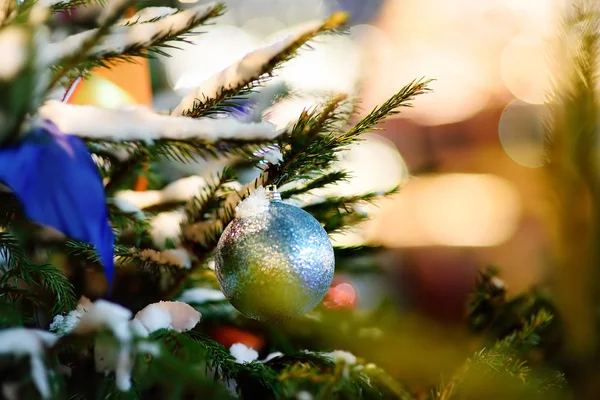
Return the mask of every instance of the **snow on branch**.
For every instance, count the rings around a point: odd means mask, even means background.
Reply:
[[[109,34],[104,37],[86,53],[86,58],[101,58],[106,56],[123,54],[132,49],[146,49],[169,40],[173,40],[178,36],[187,32],[208,19],[220,15],[224,5],[218,3],[211,3],[207,5],[199,6],[168,15],[164,10],[155,15],[155,19],[166,14],[164,17],[152,22],[138,23],[130,25],[118,24],[109,30]],[[49,44],[44,50],[42,56],[45,63],[49,65],[59,64],[63,60],[73,56],[85,48],[87,43],[97,35],[98,29],[91,29],[69,37],[59,42]],[[145,20],[149,18],[140,11],[137,15],[140,19]]]
[[[306,42],[322,32],[336,29],[346,21],[347,17],[345,13],[339,12],[334,14],[326,20],[307,23],[285,39],[268,46],[258,49],[246,55],[240,60],[208,79],[198,88],[183,99],[177,107],[173,110],[172,115],[180,115],[184,114],[195,116],[202,110],[228,96],[236,93],[252,82],[257,80],[265,74],[269,73],[281,63],[289,59],[292,54]]]
[[[126,190],[120,191],[115,194],[115,199],[132,204],[138,208],[143,209],[154,206],[159,204],[185,202],[191,199],[200,193],[200,190],[207,186],[206,179],[199,176],[192,175],[187,177],[176,180],[167,185],[162,190],[150,190],[142,191]]]
[[[22,328],[11,328],[0,331],[0,355],[28,355],[30,360],[30,368],[31,378],[43,399],[49,399],[51,396],[51,389],[47,371],[43,361],[43,354],[46,348],[53,346],[58,339],[54,334],[42,330]]]
[[[58,101],[48,101],[40,108],[39,112],[42,117],[55,123],[63,132],[90,139],[113,141],[139,141],[150,142],[161,139],[171,139],[178,140],[193,139],[211,142],[228,139],[244,141],[261,140],[272,140],[282,132],[276,130],[273,124],[267,122],[251,123],[245,123],[232,117],[213,119],[208,118],[194,119],[159,114],[144,106],[132,105],[116,109],[107,109],[89,105],[74,105],[62,103]]]

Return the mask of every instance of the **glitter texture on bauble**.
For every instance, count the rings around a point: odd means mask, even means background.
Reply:
[[[275,191],[270,192],[259,186],[247,199],[241,201],[236,210],[236,216],[223,232],[216,249],[215,270],[221,289],[233,306],[246,316],[257,320],[276,322],[303,315],[316,307],[324,297],[332,282],[335,264],[333,247],[326,232],[317,220],[304,210],[281,201],[279,193]]]

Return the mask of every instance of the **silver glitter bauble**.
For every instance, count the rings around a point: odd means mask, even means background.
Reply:
[[[316,219],[304,210],[276,199],[264,204],[262,211],[249,215],[238,215],[226,228],[221,236],[216,250],[215,271],[223,293],[235,308],[248,317],[264,321],[279,321],[302,315],[316,307],[324,297],[330,287],[334,272],[334,252],[327,233]]]

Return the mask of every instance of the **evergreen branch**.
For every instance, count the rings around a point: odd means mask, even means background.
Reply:
[[[153,59],[157,56],[170,57],[170,54],[164,50],[171,49],[180,50],[174,43],[192,43],[186,38],[195,33],[194,29],[223,14],[225,6],[219,3],[206,14],[189,20],[187,24],[177,29],[170,30],[166,32],[156,32],[150,43],[146,42],[134,42],[122,49],[109,50],[104,48],[110,45],[102,46],[96,54],[94,52],[80,62],[76,68],[80,71],[88,71],[94,68],[102,67],[107,68],[123,63],[136,63],[138,58],[146,58]],[[139,25],[157,23],[170,16],[175,16],[180,13],[175,13],[168,16],[145,21]],[[129,23],[123,27],[135,27],[139,24],[133,23]]]
[[[115,228],[122,232],[128,229],[133,229],[137,238],[144,237],[150,226],[146,219],[141,219],[134,214],[123,211],[117,207],[113,205],[109,205],[109,218]]]
[[[281,192],[282,198],[286,199],[291,197],[300,195],[311,191],[315,189],[319,189],[331,184],[332,184],[347,180],[349,176],[346,172],[342,171],[335,171],[329,173],[323,174],[315,178],[307,184],[286,190]]]
[[[355,224],[368,218],[368,214],[359,210],[356,206],[362,203],[372,203],[382,197],[391,195],[399,192],[397,187],[383,193],[379,193],[373,192],[360,195],[325,199],[323,202],[307,205],[302,208],[312,215],[324,225],[324,229],[329,233],[336,231]]]
[[[190,201],[187,205],[185,209],[187,220],[184,224],[187,225],[207,219],[207,214],[215,214],[219,209],[224,199],[224,195],[228,193],[228,190],[223,190],[225,185],[232,182],[235,178],[234,172],[230,168],[225,168],[213,181],[208,183],[206,187],[202,189],[201,193]]]
[[[56,101],[47,101],[39,110],[40,116],[53,122],[63,131],[90,140],[104,142],[121,142],[144,143],[148,145],[154,142],[171,143],[182,143],[189,142],[198,147],[213,147],[219,150],[220,142],[226,142],[223,146],[227,148],[227,144],[271,142],[281,135],[281,131],[276,130],[273,124],[266,122],[244,122],[234,117],[193,119],[181,116],[173,116],[161,114],[141,105],[130,106],[126,108],[111,109],[89,105],[79,105],[67,104]]]
[[[597,281],[599,277],[597,266],[600,259],[600,249],[598,242],[600,223],[600,177],[597,153],[598,111],[599,100],[597,95],[600,34],[600,17],[598,5],[594,2],[581,2],[586,4],[575,6],[564,22],[561,34],[561,53],[559,60],[565,63],[549,101],[550,116],[545,125],[546,181],[553,208],[547,217],[555,251],[556,266],[553,278],[556,303],[564,322],[567,340],[565,346],[571,362],[578,363],[598,346],[598,333],[596,305],[599,301]],[[585,376],[592,371],[580,371]]]
[[[6,264],[11,268],[17,268],[27,262],[23,251],[21,245],[17,239],[11,233],[7,232],[0,232],[0,256],[6,260]],[[0,265],[0,270],[2,267]]]
[[[114,171],[110,174],[110,178],[104,189],[106,196],[110,197],[114,195],[116,191],[120,190],[123,183],[139,171],[148,161],[149,156],[147,151],[140,149],[125,161],[120,163]]]
[[[199,140],[160,140],[155,142],[155,144],[149,147],[149,152],[154,159],[163,159],[182,162],[189,162],[197,156],[204,158],[217,158],[223,156],[240,156],[246,158],[254,158],[254,153],[265,145],[271,142],[268,140],[246,140],[224,139],[215,143]]]
[[[74,308],[77,303],[73,286],[62,272],[52,265],[35,265],[29,264],[23,261],[4,273],[0,280],[1,286],[3,290],[8,290],[14,294],[27,295],[25,297],[41,299],[40,295],[34,292],[34,287],[40,287],[48,293],[52,295],[54,299],[52,308],[50,309],[51,317],[62,312],[68,311]],[[19,293],[14,291],[18,289],[7,285],[11,280],[16,286],[20,280],[24,284],[30,289],[19,289]],[[39,307],[44,308],[45,304],[40,302]]]
[[[172,115],[184,115],[192,117],[202,116],[209,110],[214,109],[219,103],[237,94],[244,89],[250,88],[256,85],[276,68],[293,57],[299,48],[309,40],[321,33],[337,29],[347,21],[346,13],[339,12],[332,15],[322,23],[317,25],[311,24],[301,29],[294,35],[279,43],[259,49],[247,55],[243,59],[217,74],[201,85],[196,91],[185,97],[173,111]]]
[[[410,102],[417,96],[429,92],[428,84],[433,80],[423,80],[423,78],[413,80],[380,106],[375,108],[372,112],[362,119],[350,130],[342,138],[347,139],[354,138],[365,132],[372,131],[380,123],[385,119],[396,114],[400,113],[399,107],[412,107]]]
[[[548,326],[552,319],[552,315],[545,310],[540,310],[525,323],[522,328],[499,340],[491,348],[479,350],[469,359],[465,363],[453,377],[434,392],[434,400],[448,400],[453,398],[460,385],[474,369],[483,367],[491,374],[504,373],[525,383],[531,371],[526,362],[518,358],[516,347],[531,349],[539,345],[539,331]],[[551,380],[537,380],[538,389],[543,390],[556,384],[560,375],[554,374]]]
[[[49,86],[51,88],[72,69],[77,67],[80,71],[86,68],[99,65],[107,66],[119,60],[126,61],[132,57],[147,54],[149,50],[159,54],[164,54],[159,48],[172,47],[168,42],[183,40],[182,36],[190,33],[194,28],[203,23],[222,14],[225,8],[221,3],[193,8],[174,14],[166,16],[154,22],[124,26],[112,26],[117,19],[130,4],[127,0],[103,25],[96,29],[84,32],[66,39],[62,42],[51,44],[47,50],[46,57],[49,64],[60,65]]]
[[[166,262],[159,262],[144,256],[143,251],[139,249],[116,244],[114,247],[115,258],[121,266],[132,265],[142,271],[150,273],[152,275],[157,275],[165,271],[169,272],[170,274],[174,275],[183,267]],[[68,253],[72,256],[76,257],[80,257],[94,263],[101,263],[94,247],[86,243],[73,240],[68,240],[65,245]]]
[[[67,312],[75,308],[77,304],[77,299],[73,286],[66,276],[58,269],[52,265],[28,265],[27,268],[31,269],[31,273],[37,275],[45,289],[49,291],[54,296],[54,303],[51,310],[51,317],[61,313]]]
[[[346,95],[339,95],[328,102],[320,109],[304,110],[289,134],[281,137],[278,141],[279,148],[282,149],[282,161],[275,165],[269,164],[259,177],[239,190],[228,195],[223,204],[219,220],[188,226],[184,234],[184,239],[190,243],[200,243],[202,253],[206,254],[215,247],[222,231],[233,218],[236,205],[258,187],[273,185],[280,186],[293,180],[312,178],[315,170],[326,170],[336,159],[336,153],[357,140],[359,136],[387,116],[396,113],[396,108],[404,106],[417,95],[427,91],[427,81],[412,81],[381,106],[377,108],[349,131],[340,135],[335,133],[340,121],[348,117],[348,112],[340,107],[346,99]],[[365,218],[357,213],[346,213],[345,218],[338,218],[335,224],[330,224],[329,229],[335,230]],[[170,295],[176,295],[181,289],[186,277],[182,276],[170,291]]]
[[[310,178],[315,170],[324,170],[336,159],[335,150],[331,145],[335,140],[336,135],[329,130],[339,121],[349,116],[344,110],[340,111],[341,106],[346,99],[346,95],[339,95],[325,104],[321,110],[315,107],[311,110],[304,110],[291,130],[290,135],[282,139],[279,146],[282,150],[282,161],[274,165],[269,165],[266,171],[269,177],[269,183],[279,186],[296,179],[305,179]]]
[[[69,12],[74,8],[83,7],[87,7],[95,5],[104,6],[107,0],[66,0],[64,1],[59,1],[52,4],[50,8],[53,14],[59,13],[64,11]]]
[[[133,0],[127,0],[119,2],[116,7],[108,13],[103,15],[103,24],[98,28],[86,34],[86,31],[82,36],[84,39],[77,51],[72,53],[68,57],[60,66],[48,85],[46,92],[50,91],[67,73],[78,65],[99,41],[103,39],[113,25],[133,3]],[[54,64],[57,60],[50,59],[48,60],[50,65]],[[116,2],[117,0],[111,0]]]

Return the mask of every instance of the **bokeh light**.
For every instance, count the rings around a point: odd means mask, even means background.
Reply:
[[[551,78],[551,73],[547,57],[549,43],[538,36],[528,35],[519,35],[512,39],[503,52],[501,58],[501,70],[504,83],[513,95],[523,101],[533,104],[542,104],[550,88]]]
[[[485,174],[444,174],[438,176],[415,178],[406,185],[399,194],[381,204],[381,210],[376,221],[369,225],[369,236],[373,242],[389,247],[444,246],[479,247],[499,245],[507,240],[515,231],[519,221],[521,208],[519,194],[513,185],[508,181],[496,176]]]
[[[544,122],[546,114],[546,107],[543,105],[528,104],[520,100],[513,100],[507,105],[502,114],[499,123],[499,138],[504,150],[511,159],[523,166],[533,168],[543,166],[544,150]]]

